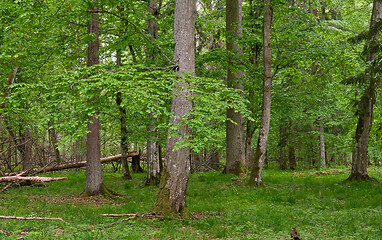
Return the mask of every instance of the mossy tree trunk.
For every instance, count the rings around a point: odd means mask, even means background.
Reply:
[[[359,116],[355,136],[355,142],[353,154],[352,168],[351,173],[347,180],[371,180],[367,172],[367,158],[369,134],[373,123],[373,109],[376,99],[376,89],[380,82],[379,76],[376,76],[374,68],[376,64],[376,57],[375,46],[378,46],[377,38],[379,35],[378,20],[380,23],[382,16],[382,0],[374,0],[369,32],[366,44],[367,57],[366,59],[369,64],[369,68],[365,74],[369,81],[364,93],[361,98],[358,108],[358,112]]]
[[[263,166],[265,161],[270,122],[271,104],[271,88],[272,80],[271,57],[271,27],[272,23],[273,13],[270,0],[264,0],[264,8],[263,31],[263,65],[264,69],[263,88],[263,99],[261,120],[258,140],[256,150],[254,157],[253,165],[250,177],[248,184],[253,185],[253,184],[262,185],[262,180],[261,178]]]
[[[190,134],[190,130],[186,123],[181,122],[185,115],[191,112],[192,104],[187,98],[191,93],[187,88],[188,84],[186,78],[192,76],[195,70],[195,22],[196,4],[195,0],[175,0],[174,27],[174,38],[175,42],[174,55],[174,61],[179,67],[179,72],[180,79],[174,84],[177,86],[173,90],[174,96],[172,102],[171,111],[174,117],[170,118],[170,125],[179,127],[175,133],[170,126],[169,129],[164,166],[161,176],[156,202],[153,208],[153,212],[161,215],[168,216],[179,215],[188,217],[189,213],[187,209],[186,198],[186,194],[190,170],[190,149],[187,147],[175,147],[177,143],[186,140],[186,136]]]
[[[226,115],[229,120],[226,121],[226,164],[223,173],[229,173],[237,175],[246,172],[245,165],[245,149],[246,143],[245,136],[244,119],[241,113],[232,108],[228,108],[226,114]],[[236,40],[242,36],[242,0],[226,0],[226,21],[227,43],[227,50],[232,52],[236,55],[242,55],[242,50],[236,41]],[[243,72],[237,69],[238,64],[233,61],[233,59],[228,60],[227,79],[227,87],[242,90],[244,89],[240,79],[243,77]]]

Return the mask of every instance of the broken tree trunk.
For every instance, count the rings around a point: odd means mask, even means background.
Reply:
[[[64,177],[58,178],[47,177],[31,176],[21,176],[17,175],[15,176],[10,176],[0,177],[0,182],[5,182],[22,181],[40,182],[45,182],[62,180],[68,179]]]
[[[86,165],[86,161],[82,161],[80,162],[75,162],[63,164],[58,165],[50,167],[45,167],[34,171],[35,173],[44,172],[48,172],[64,170],[68,169],[85,167]],[[101,163],[108,163],[120,160],[121,158],[121,154],[117,154],[119,155],[110,156],[110,157],[101,158]],[[127,157],[139,156],[139,152],[129,152],[127,155]]]

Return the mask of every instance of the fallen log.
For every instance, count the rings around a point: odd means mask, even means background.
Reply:
[[[25,176],[15,175],[17,176],[12,176],[0,177],[0,182],[6,182],[23,181],[40,182],[46,182],[62,180],[68,179],[64,177],[58,178],[47,177],[31,176]]]
[[[86,161],[82,161],[80,162],[74,162],[57,165],[51,167],[47,167],[39,169],[33,171],[35,174],[41,172],[50,172],[63,170],[77,168],[85,167],[86,165]],[[119,154],[117,155],[111,156],[103,158],[100,159],[102,165],[104,163],[108,163],[120,160],[121,156],[121,154]],[[139,154],[138,150],[133,152],[129,152],[127,155],[127,157],[129,157],[138,156]]]

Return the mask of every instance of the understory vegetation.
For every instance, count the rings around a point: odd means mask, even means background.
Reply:
[[[382,185],[382,168],[368,168],[369,174],[376,181],[364,182],[349,182],[345,180],[349,174],[348,170],[342,169],[338,170],[328,169],[321,173],[316,170],[286,171],[265,169],[263,176],[266,186],[253,188],[246,185],[247,177],[238,177],[216,171],[191,174],[188,189],[188,208],[197,219],[165,219],[158,217],[136,217],[129,221],[115,222],[128,217],[107,217],[100,214],[136,214],[140,216],[150,211],[155,201],[157,190],[156,186],[143,187],[145,174],[132,174],[134,180],[123,180],[120,173],[114,171],[106,166],[104,170],[104,182],[123,195],[112,199],[104,196],[96,196],[88,198],[80,198],[79,194],[84,189],[86,173],[82,170],[43,174],[50,177],[67,177],[67,180],[52,182],[47,186],[36,187],[22,186],[8,189],[6,193],[0,194],[0,215],[26,217],[62,218],[65,222],[50,220],[30,220],[0,219],[0,239],[75,239],[286,239],[290,239],[290,229],[295,226],[302,239],[379,239],[382,234]]]

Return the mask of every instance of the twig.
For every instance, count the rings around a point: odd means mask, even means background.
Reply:
[[[130,216],[135,216],[138,214],[101,214],[101,216],[110,217],[115,217]]]
[[[8,216],[0,216],[0,219],[8,219],[25,220],[56,220],[60,221],[65,222],[62,218],[52,218],[36,217],[24,217]]]
[[[114,222],[110,224],[111,226],[118,223],[125,221],[129,221],[134,219],[138,216],[136,215],[128,218],[122,219],[118,221]]]
[[[11,183],[10,183],[0,190],[0,193],[4,192],[4,191],[10,187],[13,183],[12,181]]]
[[[150,213],[141,214],[143,215],[137,214],[101,214],[101,216],[112,217],[129,216],[128,218],[125,218],[112,223],[109,225],[111,226],[121,222],[133,220],[138,217],[149,217],[151,216],[153,218],[162,218],[162,216],[157,216],[153,213],[149,212]]]

